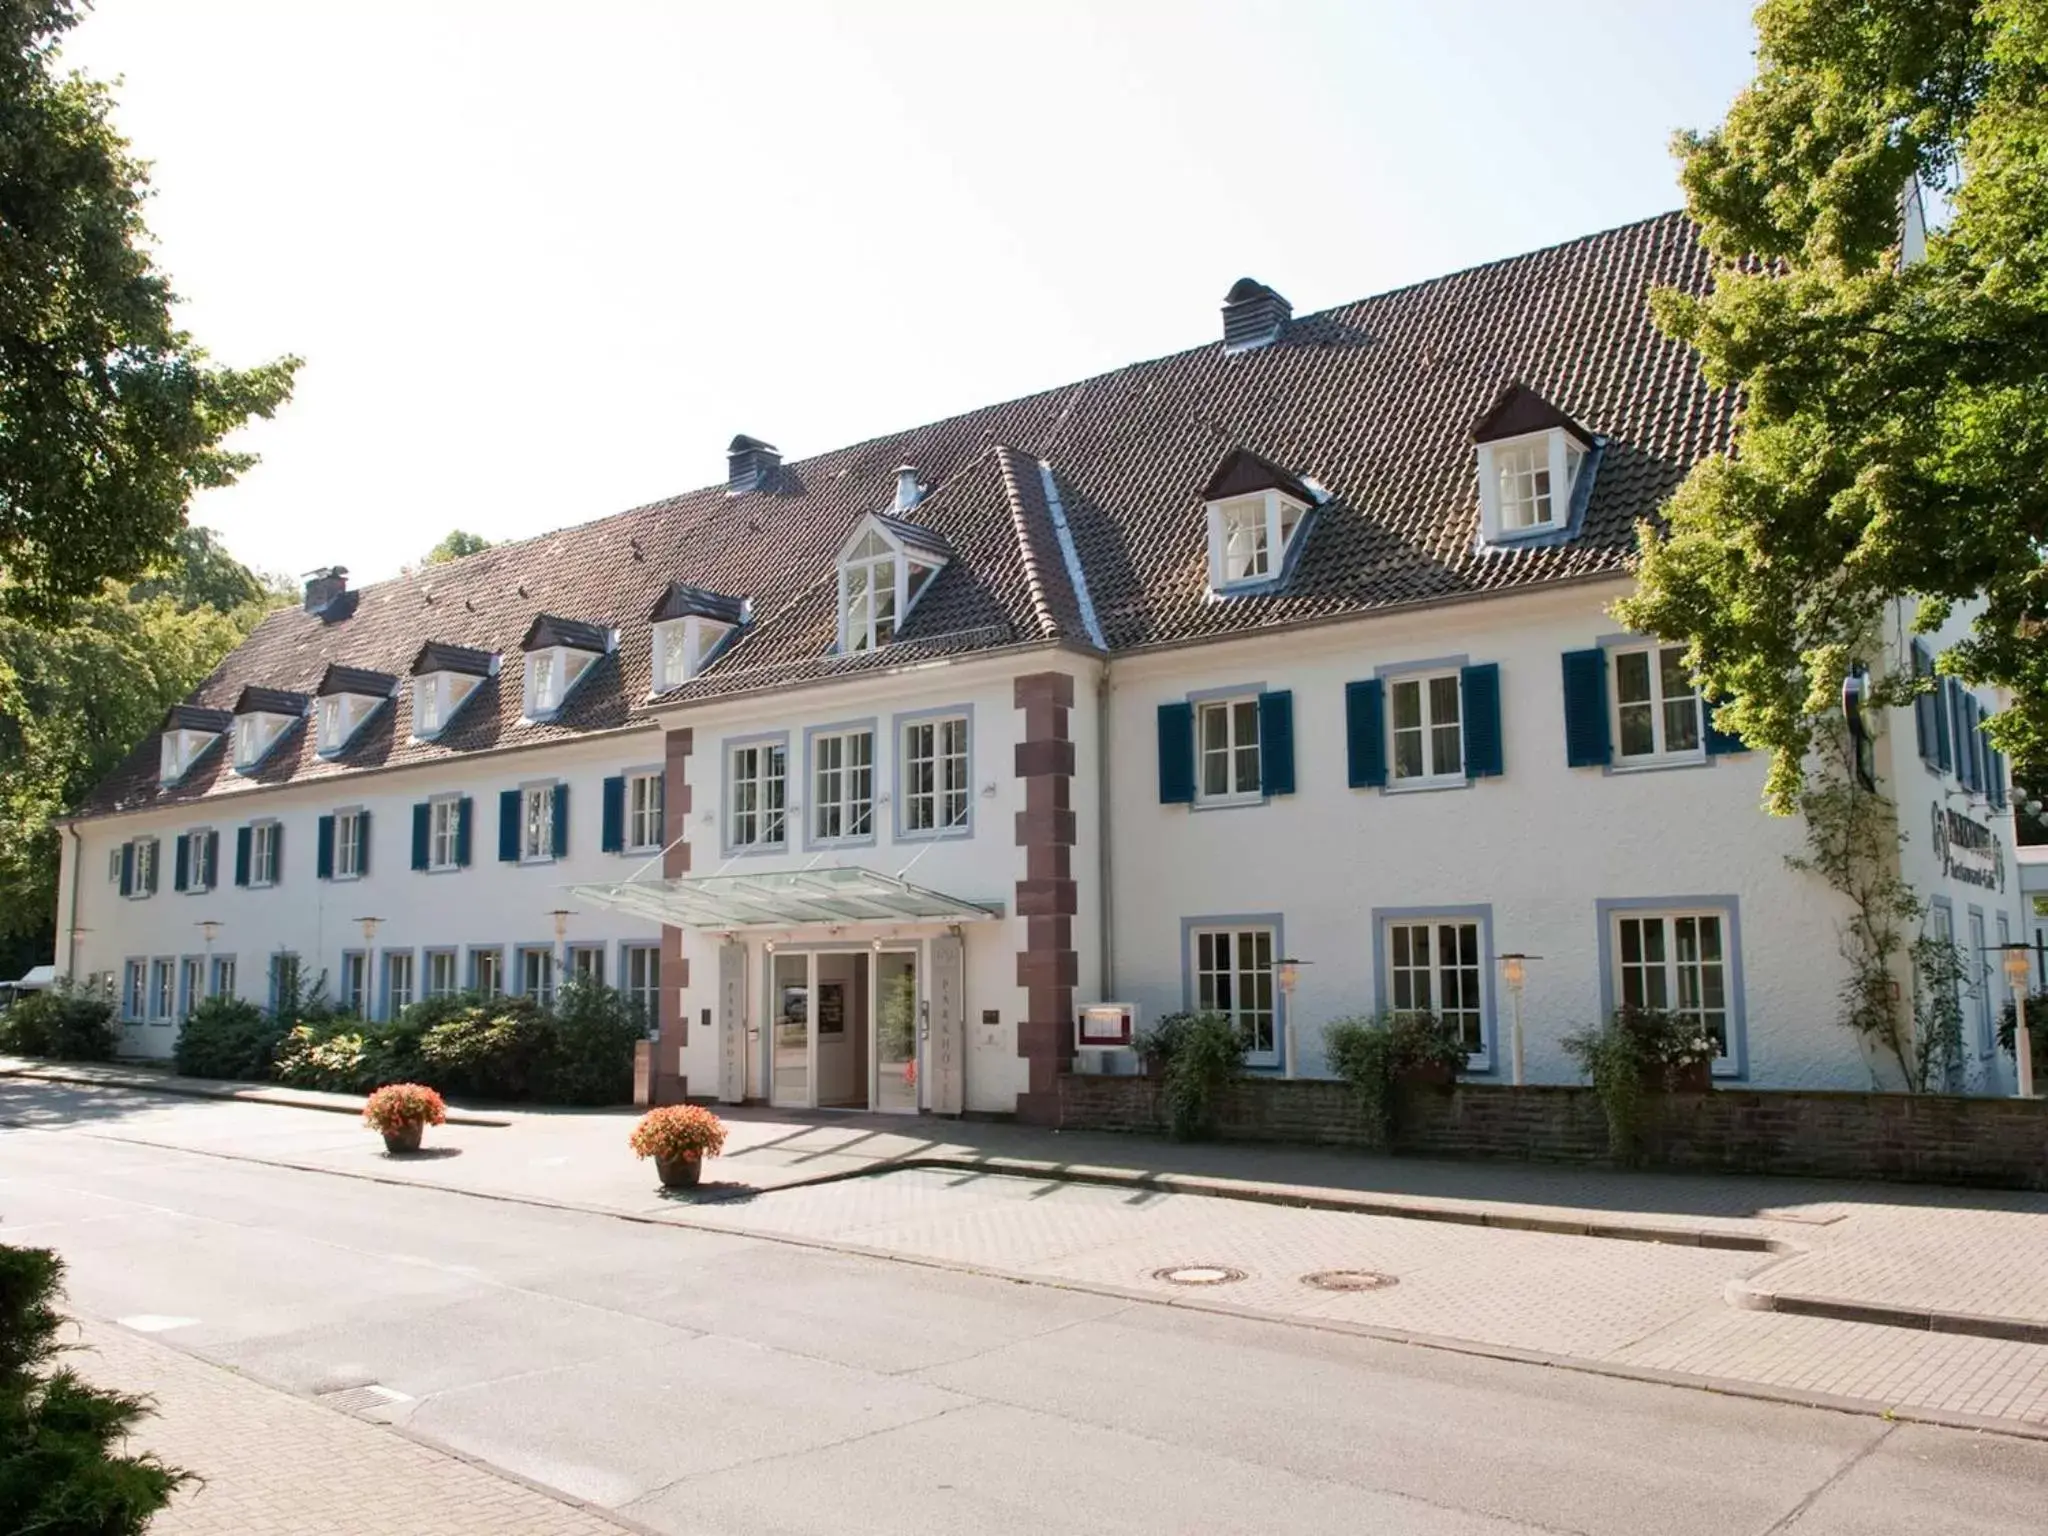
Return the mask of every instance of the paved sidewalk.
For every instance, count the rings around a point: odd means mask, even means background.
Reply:
[[[141,1423],[130,1450],[151,1450],[204,1478],[181,1491],[150,1527],[153,1536],[388,1536],[489,1536],[616,1536],[632,1527],[394,1431],[268,1386],[110,1324],[80,1319],[77,1331],[85,1348],[66,1360],[95,1384],[153,1396],[157,1411]]]

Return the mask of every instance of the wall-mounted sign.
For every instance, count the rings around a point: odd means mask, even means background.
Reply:
[[[2003,845],[1989,827],[1937,802],[1932,806],[1933,848],[1937,860],[1948,878],[1990,890],[2003,892],[2006,875]]]

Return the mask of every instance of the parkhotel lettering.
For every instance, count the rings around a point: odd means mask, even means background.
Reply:
[[[1955,880],[1990,890],[2003,892],[2005,880],[2005,862],[2002,845],[1988,825],[1971,819],[1937,802],[1932,807],[1933,849],[1945,875]]]

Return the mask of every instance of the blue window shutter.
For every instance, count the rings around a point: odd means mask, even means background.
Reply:
[[[185,892],[190,884],[189,838],[180,835],[175,841],[174,864],[174,891]]]
[[[1387,782],[1384,721],[1384,683],[1378,679],[1348,682],[1346,691],[1347,783],[1354,788],[1382,788]]]
[[[1953,762],[1951,750],[1950,707],[1952,700],[1951,680],[1945,677],[1936,677],[1933,695],[1935,723],[1936,766],[1945,773],[1951,770]]]
[[[625,797],[626,780],[622,775],[604,779],[602,790],[602,811],[601,852],[618,853],[624,849]]]
[[[472,797],[464,796],[459,800],[457,811],[455,861],[458,867],[468,867],[471,861],[473,802]]]
[[[1936,728],[1935,697],[1932,690],[1915,695],[1914,706],[1917,751],[1922,760],[1931,764],[1935,761],[1935,740]],[[1931,660],[1924,644],[1916,639],[1911,643],[1910,654],[1912,675],[1916,678],[1930,677],[1932,670]]]
[[[1702,697],[1700,703],[1703,713],[1705,750],[1708,755],[1713,756],[1745,752],[1749,750],[1746,742],[1738,735],[1719,730],[1713,723],[1713,715],[1716,705]]]
[[[552,856],[557,859],[565,858],[568,848],[569,786],[565,783],[557,783],[553,790],[552,839]]]
[[[1564,653],[1562,663],[1567,764],[1572,767],[1606,766],[1610,762],[1611,740],[1608,708],[1607,657],[1598,647]]]
[[[283,824],[280,822],[273,825],[272,834],[273,863],[272,878],[273,884],[282,884],[284,870],[282,850],[283,846]]]
[[[1989,741],[1982,731],[1986,715],[1983,705],[1973,697],[1971,703],[1972,737],[1974,761],[1975,787],[1988,794],[1991,780]]]
[[[1987,777],[1986,790],[1992,809],[2003,810],[2006,804],[2004,760],[2002,754],[1987,745]]]
[[[206,888],[210,890],[218,884],[219,834],[216,830],[207,832],[205,848],[205,859],[204,882]]]
[[[135,864],[135,844],[131,841],[123,844],[121,850],[120,894],[124,897],[131,896],[134,892]]]
[[[520,857],[521,792],[516,789],[501,791],[500,798],[499,856],[502,862],[517,862]]]
[[[329,880],[333,875],[333,861],[335,834],[335,816],[327,815],[317,819],[316,879]]]
[[[367,810],[356,812],[358,819],[358,874],[366,876],[370,873],[371,833],[371,813]]]
[[[1258,700],[1260,735],[1260,792],[1268,796],[1294,794],[1296,785],[1293,720],[1291,690],[1278,690],[1261,693]]]
[[[411,868],[415,871],[425,871],[429,865],[431,806],[427,801],[415,804],[412,813],[412,835]]]
[[[1499,672],[1498,663],[1467,665],[1461,669],[1461,704],[1464,720],[1465,773],[1471,778],[1501,775],[1504,771],[1503,745],[1501,728]]]
[[[1157,715],[1159,796],[1161,804],[1192,804],[1195,797],[1194,733],[1194,711],[1191,703],[1176,702],[1159,705]]]
[[[1954,723],[1955,741],[1954,757],[1958,778],[1965,787],[1975,787],[1975,731],[1972,700],[1960,684],[1956,684],[1951,709],[1951,716]]]
[[[162,862],[160,840],[151,839],[152,855],[147,871],[146,893],[150,895],[157,894]]]
[[[237,828],[234,884],[238,887],[248,887],[251,878],[252,828],[246,825]]]

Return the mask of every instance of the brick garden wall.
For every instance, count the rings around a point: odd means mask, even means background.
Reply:
[[[1643,1151],[1647,1164],[1681,1169],[1795,1174],[2048,1189],[2048,1102],[1927,1095],[1718,1089],[1707,1094],[1662,1096],[1645,1101]],[[1590,1087],[1461,1085],[1409,1088],[1403,1095],[1398,1148],[1410,1154],[1594,1163],[1608,1158],[1605,1112]],[[1220,1106],[1219,1132],[1225,1139],[1331,1145],[1368,1145],[1352,1091],[1339,1081],[1250,1079],[1232,1085]],[[1164,1126],[1153,1079],[1072,1075],[1059,1078],[1061,1125],[1069,1129],[1157,1132]]]

